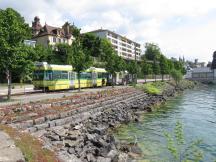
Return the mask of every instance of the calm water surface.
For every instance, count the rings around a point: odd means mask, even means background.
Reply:
[[[124,139],[126,140],[136,138],[144,154],[142,159],[147,159],[145,160],[156,162],[162,159],[169,159],[169,154],[166,148],[166,140],[164,137],[164,131],[168,131],[172,132],[175,127],[176,122],[179,121],[183,124],[184,128],[185,140],[187,142],[197,139],[201,139],[202,143],[200,147],[204,154],[204,162],[212,162],[216,160],[216,86],[205,86],[197,89],[185,91],[183,94],[169,100],[166,104],[161,106],[157,111],[151,113],[145,114],[141,122],[139,123],[131,123],[131,124],[122,126],[116,134],[119,139]]]

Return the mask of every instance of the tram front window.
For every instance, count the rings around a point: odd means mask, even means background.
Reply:
[[[44,78],[44,71],[34,71],[33,75],[33,79],[36,80],[43,80]]]

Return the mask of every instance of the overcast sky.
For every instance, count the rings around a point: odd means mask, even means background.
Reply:
[[[45,22],[50,25],[62,26],[65,21],[69,21],[82,29],[82,32],[90,31],[100,28],[112,30],[135,41],[139,42],[143,47],[146,42],[153,42],[158,44],[164,54],[168,57],[175,57],[184,56],[186,59],[193,60],[197,58],[201,61],[211,61],[213,51],[216,50],[216,0],[33,0],[0,0],[0,8],[3,9],[10,7],[20,12],[20,13],[30,25],[35,15],[41,18],[41,23],[43,26]]]

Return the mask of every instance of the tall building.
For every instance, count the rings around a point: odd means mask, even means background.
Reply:
[[[58,43],[66,43],[70,45],[71,45],[74,38],[71,31],[70,30],[70,25],[67,21],[61,28],[59,27],[55,27],[45,24],[43,27],[40,23],[40,21],[39,17],[36,16],[34,19],[34,21],[32,23],[32,40],[36,41],[36,44],[40,44],[46,46],[46,47],[49,45],[54,45]]]
[[[100,30],[97,30],[89,32],[90,33],[92,33],[101,38],[107,38],[111,43],[113,47],[116,51],[118,54],[118,55],[127,60],[140,60],[141,50],[141,46],[140,44],[133,41],[125,37],[111,31],[102,29],[98,29]]]

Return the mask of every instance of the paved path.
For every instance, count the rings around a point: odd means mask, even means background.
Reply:
[[[20,93],[24,94],[24,92],[32,92],[36,91],[32,88],[34,88],[33,85],[27,84],[29,85],[22,86],[22,87],[19,85],[14,86],[14,87],[11,92],[13,93],[11,94],[22,94]],[[7,95],[8,90],[6,85],[4,84],[5,85],[0,84],[0,96]],[[140,83],[145,83],[145,79],[138,79],[137,82]],[[146,79],[146,82],[151,82],[155,81],[155,79]],[[161,81],[161,79],[156,79],[157,81]],[[169,79],[165,79],[163,80],[167,80]]]
[[[77,94],[78,92],[78,90],[70,90],[68,91],[60,92],[56,92],[40,93],[30,94],[17,96],[13,96],[11,97],[12,101],[8,102],[0,102],[0,109],[2,105],[3,106],[15,104],[18,104],[16,103],[22,104],[32,102],[40,101],[44,100],[51,99],[61,98],[67,96],[71,96]],[[110,86],[106,86],[108,87],[92,88],[81,89],[81,92],[78,93],[80,93],[91,92],[95,92],[103,90],[112,89],[114,89]],[[116,86],[113,88],[119,88],[126,87],[128,86]]]
[[[33,85],[26,85],[21,87],[20,85],[18,85],[14,86],[14,87],[11,92],[12,92],[12,94],[22,93],[27,92],[33,92],[34,90],[33,89]],[[7,95],[8,91],[7,87],[8,88],[4,83],[4,85],[0,84],[0,96],[5,95]]]
[[[18,104],[17,103],[21,104],[38,101],[49,99],[53,99],[60,98],[67,96],[70,96],[75,94],[79,91],[77,90],[67,90],[69,91],[57,92],[39,93],[29,94],[17,96],[13,96],[11,97],[12,101],[8,102],[0,102],[0,109],[2,105],[3,106],[14,104]],[[106,86],[108,87],[89,88],[83,89],[82,88],[81,93],[86,92],[94,92],[102,90],[111,89],[113,88],[111,86]],[[12,90],[13,94],[24,92],[24,90],[22,87],[20,90],[19,85],[18,87],[14,87],[16,88]],[[26,89],[32,92],[33,91],[33,85],[30,85],[26,86]],[[7,92],[7,91],[6,87],[3,88],[5,89],[0,89],[0,95],[1,97],[1,92],[6,94]],[[138,79],[137,83],[143,83],[146,81],[143,79]],[[155,81],[155,79],[147,79],[146,82],[151,82]],[[126,86],[115,86],[114,88],[121,88]],[[157,79],[157,81],[161,81],[161,79]],[[168,79],[163,79],[166,80]],[[1,88],[1,85],[0,87]]]
[[[4,132],[0,130],[0,162],[15,162],[19,161],[20,162],[25,161],[24,158],[24,157],[19,148],[16,147],[13,140],[9,137],[9,135]]]

